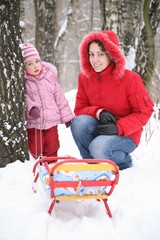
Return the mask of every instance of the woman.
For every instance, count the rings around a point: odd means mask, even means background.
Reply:
[[[143,130],[143,126],[147,123],[153,112],[153,107],[154,105],[146,89],[140,76],[134,72],[125,69],[125,59],[120,49],[118,40],[115,34],[111,31],[106,30],[99,32],[93,32],[84,38],[80,46],[80,58],[82,71],[79,75],[78,84],[78,90],[76,98],[75,110],[74,110],[77,117],[72,121],[71,129],[73,137],[83,159],[84,158],[96,158],[109,159],[115,162],[121,170],[132,166],[132,159],[129,153],[133,152],[140,142],[140,138]]]

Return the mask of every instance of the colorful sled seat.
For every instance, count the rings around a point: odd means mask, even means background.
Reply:
[[[114,189],[116,184],[118,184],[119,176],[119,168],[115,163],[110,160],[98,159],[78,159],[70,157],[44,157],[36,162],[33,168],[34,178],[34,182],[35,184],[39,176],[46,193],[50,196],[52,200],[51,204],[48,211],[50,215],[56,202],[63,200],[94,199],[103,201],[107,211],[110,218],[112,215],[107,202],[108,198],[112,193]]]

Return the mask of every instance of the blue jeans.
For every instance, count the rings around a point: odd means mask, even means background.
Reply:
[[[111,160],[116,163],[119,167],[120,170],[127,168],[132,166],[132,159],[130,155],[130,153],[134,151],[136,147],[137,147],[135,143],[130,137],[126,136],[126,137],[122,136],[112,135],[100,135],[95,131],[96,129],[97,124],[99,124],[98,120],[88,115],[80,115],[73,120],[71,126],[71,131],[75,142],[79,150],[82,157],[82,158],[87,159],[87,158],[92,159],[98,159],[98,158]]]

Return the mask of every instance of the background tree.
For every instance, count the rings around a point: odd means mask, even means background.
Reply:
[[[138,39],[137,53],[136,56],[136,65],[134,69],[137,72],[141,75],[144,80],[146,87],[150,90],[152,82],[151,82],[153,75],[153,74],[155,67],[155,36],[157,32],[157,28],[159,24],[160,20],[160,4],[159,0],[146,0],[144,1],[143,10],[143,15],[144,25],[141,29],[140,35]]]
[[[35,11],[36,27],[35,44],[38,50],[41,54],[42,59],[51,63],[54,63],[54,58],[55,60],[54,53],[55,53],[54,49],[55,35],[56,29],[55,25],[56,26],[55,1],[53,0],[34,0],[35,6]]]
[[[113,1],[107,0],[99,0],[101,13],[101,17],[102,21],[101,24],[103,30],[106,29],[108,29],[116,32],[117,34],[118,30],[118,25],[119,9],[121,4],[119,0],[111,0]]]
[[[20,21],[21,33],[22,41],[25,42],[29,42],[33,44],[35,44],[35,27],[36,23],[35,14],[35,5],[33,0],[20,0]]]
[[[20,0],[1,0],[0,5],[0,117],[0,167],[3,167],[12,162],[18,159],[22,161],[28,158],[28,150],[26,140],[25,112],[24,99],[24,85],[23,70],[23,66],[21,62],[21,55],[19,45],[21,39],[19,23]]]

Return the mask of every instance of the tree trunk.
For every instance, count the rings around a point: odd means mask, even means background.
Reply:
[[[102,19],[102,29],[105,29],[113,31],[116,33],[118,32],[118,23],[119,7],[120,1],[118,0],[112,0],[114,1],[106,0],[99,0],[101,13]]]
[[[40,53],[42,60],[52,63],[54,63],[54,50],[55,34],[56,28],[55,30],[56,22],[55,4],[55,0],[47,1],[49,0],[34,0],[35,4],[36,25],[36,35],[35,44],[37,48]]]
[[[154,37],[156,33],[157,27],[160,21],[160,17],[158,13],[158,10],[160,5],[158,0],[154,1],[150,0],[145,0],[144,5],[143,13],[144,19],[144,26],[142,29],[141,35],[139,39],[137,51],[136,62],[136,66],[134,70],[138,72],[142,77],[147,88],[150,90],[151,82],[155,65],[155,41]]]
[[[139,35],[141,29],[142,21],[142,10],[141,12],[142,6],[142,1],[136,0],[132,1],[130,0],[126,0],[120,3],[119,5],[118,28],[118,37],[119,35],[121,45],[122,45],[125,56],[128,57],[130,54],[131,56],[131,51],[134,51],[136,45],[136,41]]]
[[[141,14],[141,2],[138,0],[133,1],[129,0],[121,1],[116,0],[112,1],[106,0],[100,0],[100,5],[102,20],[102,29],[108,29],[113,31],[118,35],[121,47],[122,48],[125,55],[127,57],[130,53],[131,48],[135,48],[136,40],[140,30]]]
[[[19,16],[20,0],[1,0],[0,5],[0,167],[4,167],[9,163],[13,162],[17,160],[23,161],[28,158],[28,150],[26,136],[26,123],[24,99],[24,85],[23,68],[20,49],[19,44],[21,40],[20,33],[19,20]]]

